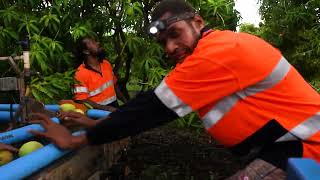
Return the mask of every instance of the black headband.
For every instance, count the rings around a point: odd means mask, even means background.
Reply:
[[[183,20],[187,19],[192,18],[195,16],[195,13],[188,12],[180,14],[176,15],[175,15],[164,20],[157,20],[152,22],[148,27],[148,33],[152,35],[155,35],[162,31],[167,30],[165,29],[173,23]]]

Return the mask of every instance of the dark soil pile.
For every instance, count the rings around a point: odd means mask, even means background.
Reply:
[[[204,132],[197,133],[193,130],[176,128],[169,126],[165,126],[149,131],[131,138],[131,142],[127,149],[122,155],[118,163],[118,167],[121,167],[123,174],[107,178],[108,179],[151,179],[155,180],[170,179],[197,180],[224,179],[243,167],[247,161],[234,156],[228,151],[220,145],[213,141],[211,137]]]

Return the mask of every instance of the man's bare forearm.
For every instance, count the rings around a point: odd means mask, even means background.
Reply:
[[[79,148],[88,144],[88,140],[86,134],[80,134],[82,135],[74,136],[72,137],[70,145],[70,149],[75,149]]]
[[[109,119],[108,118],[108,117],[109,116],[105,117],[95,120],[89,121],[87,125],[85,126],[88,128],[92,128],[102,121],[105,120]]]
[[[78,102],[82,103],[86,103],[93,107],[95,109],[99,109],[108,111],[112,112],[116,111],[116,108],[112,106],[102,105],[99,104],[90,100],[86,99],[87,100],[78,100]]]

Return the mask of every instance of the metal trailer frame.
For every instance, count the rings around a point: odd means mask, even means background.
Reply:
[[[19,41],[18,44],[22,46],[23,52],[24,53],[20,56],[16,56],[14,57],[10,56],[4,57],[0,57],[0,61],[8,61],[11,66],[17,75],[17,77],[8,77],[0,78],[0,91],[10,91],[15,90],[19,91],[19,98],[20,102],[19,107],[17,111],[14,115],[10,115],[12,116],[11,122],[12,120],[12,127],[9,128],[14,128],[18,126],[18,118],[20,117],[19,123],[25,123],[27,112],[26,103],[27,105],[28,98],[26,95],[26,88],[30,83],[31,79],[30,66],[30,44],[29,37],[26,37],[23,41]],[[23,60],[23,70],[20,70],[16,62],[14,62],[19,60]]]

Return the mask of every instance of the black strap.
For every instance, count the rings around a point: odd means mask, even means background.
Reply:
[[[93,128],[87,131],[87,136],[91,144],[99,144],[106,143],[123,138],[129,136],[135,135],[144,131],[158,126],[171,121],[179,117],[177,114],[165,106],[158,98],[152,90],[146,92],[140,93],[138,96],[119,108],[116,112],[111,113],[110,119],[104,120]]]
[[[205,26],[205,27],[201,29],[200,34],[201,32],[201,37],[202,37],[204,33],[211,31],[213,30],[208,26]]]

